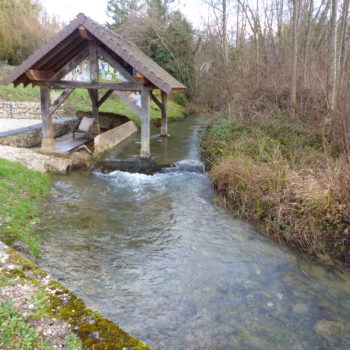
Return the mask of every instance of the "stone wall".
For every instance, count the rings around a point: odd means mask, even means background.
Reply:
[[[36,102],[20,102],[4,101],[0,101],[0,118],[9,119],[41,119],[41,104]],[[64,113],[62,104],[59,109],[54,113],[53,118],[61,117]]]
[[[39,123],[31,127],[28,127],[9,131],[0,133],[0,145],[26,148],[35,146],[40,144],[42,139],[42,125],[43,124]],[[54,134],[56,138],[70,132],[76,127],[79,122],[79,117],[64,117],[53,121]]]

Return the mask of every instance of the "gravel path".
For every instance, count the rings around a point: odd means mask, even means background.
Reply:
[[[21,129],[19,128],[29,127],[37,124],[41,124],[41,119],[4,119],[0,118],[0,132],[4,132],[12,130]]]

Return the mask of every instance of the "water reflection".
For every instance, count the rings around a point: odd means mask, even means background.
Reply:
[[[42,265],[95,308],[156,349],[349,349],[350,335],[349,274],[338,275],[305,260],[293,252],[264,238],[247,225],[213,204],[213,194],[207,177],[203,174],[184,172],[148,175],[116,171],[109,174],[94,173],[84,177],[78,174],[58,179],[45,209],[49,215],[44,217],[41,224],[43,243]],[[197,138],[198,120],[191,120],[172,126],[171,133],[177,136],[167,140],[166,148],[158,136],[154,137],[152,146],[156,161],[162,162],[169,158],[173,162],[186,158],[195,158]],[[114,152],[107,159],[132,159],[135,145],[131,144],[121,153]]]

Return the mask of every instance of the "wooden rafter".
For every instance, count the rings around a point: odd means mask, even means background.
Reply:
[[[53,77],[55,73],[54,71],[48,71],[40,70],[28,69],[30,70],[26,71],[26,76],[31,80],[44,80],[49,79]]]
[[[90,41],[95,40],[95,39],[82,24],[81,26],[80,24],[79,29],[79,33],[81,37],[85,39]]]

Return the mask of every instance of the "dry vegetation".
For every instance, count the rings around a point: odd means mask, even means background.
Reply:
[[[258,98],[255,93],[249,104],[247,100],[236,100],[237,112],[216,117],[208,126],[202,142],[202,154],[210,169],[210,173],[214,186],[222,196],[220,203],[232,209],[238,216],[243,217],[259,225],[267,235],[279,241],[285,241],[296,247],[313,254],[328,256],[350,263],[350,257],[350,168],[348,160],[342,155],[338,155],[328,137],[328,128],[319,126],[315,128],[313,124],[301,120],[290,122],[282,109],[272,101],[267,101],[267,93]],[[283,95],[278,98],[283,102]]]
[[[196,57],[197,77],[197,102],[217,111],[217,116],[209,124],[202,142],[202,153],[209,167],[213,184],[222,195],[221,203],[233,209],[239,215],[260,225],[266,234],[280,241],[284,241],[309,253],[330,256],[350,264],[350,219],[349,108],[350,92],[348,79],[350,68],[349,30],[349,0],[296,0],[290,1],[274,0],[254,1],[207,0],[214,15],[203,33]]]

